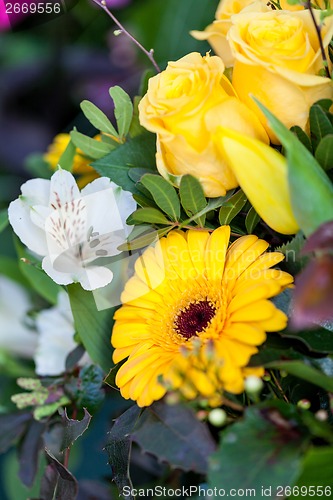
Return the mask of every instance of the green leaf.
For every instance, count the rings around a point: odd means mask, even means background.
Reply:
[[[143,223],[162,224],[170,224],[170,222],[163,213],[156,209],[151,207],[146,208],[142,208],[137,210],[132,214],[128,217],[126,223],[129,224]]]
[[[0,210],[0,233],[7,227],[9,223],[8,218],[8,210],[6,209],[2,209],[4,210]]]
[[[138,237],[132,230],[132,232],[126,243],[122,244],[117,248],[121,251],[131,251],[143,248],[155,242],[160,238],[166,235],[172,228],[172,226],[166,228],[162,228],[158,230],[154,230],[150,227],[144,226],[139,226],[134,229],[143,229]]]
[[[333,126],[330,121],[325,112],[320,105],[314,104],[310,109],[309,117],[310,123],[310,130],[313,144],[315,149],[316,149],[318,145],[322,138],[329,134],[333,134]]]
[[[94,412],[102,402],[104,399],[104,391],[101,389],[103,381],[103,372],[99,366],[93,365],[86,365],[80,369],[78,377],[72,377],[65,387],[67,393],[71,395],[71,398],[75,400],[76,406],[79,408],[88,408],[89,411]]]
[[[72,284],[67,287],[68,291],[76,329],[83,344],[93,361],[97,363],[107,373],[113,364],[112,359],[112,349],[110,340],[115,308],[112,308],[100,311],[97,310],[93,294],[90,292],[83,290],[79,284]]]
[[[32,153],[25,159],[24,164],[25,168],[31,175],[33,177],[49,179],[53,173],[52,169],[50,167],[49,163],[44,159],[42,154],[38,153]]]
[[[70,135],[73,142],[77,148],[81,149],[83,153],[92,159],[99,159],[105,156],[116,148],[116,144],[113,145],[105,142],[99,141],[87,136],[75,130],[71,131]]]
[[[70,140],[65,150],[61,156],[58,161],[58,167],[63,168],[61,169],[66,170],[72,172],[73,163],[75,154],[76,154],[76,148],[72,141],[73,140]]]
[[[122,88],[118,86],[114,86],[109,89],[110,95],[114,102],[115,110],[115,116],[117,123],[118,132],[120,137],[126,137],[129,131],[132,120],[133,114],[133,105],[130,98],[126,92]]]
[[[63,410],[59,410],[60,414],[61,414],[64,426],[63,427],[63,437],[61,446],[59,451],[63,451],[67,448],[71,447],[76,440],[86,431],[89,425],[92,418],[88,411],[84,408],[84,415],[82,420],[68,419],[66,408]]]
[[[257,213],[253,207],[251,207],[246,217],[245,222],[245,226],[248,233],[248,234],[252,234],[253,231],[259,222],[260,221],[260,217]]]
[[[165,461],[174,467],[184,470],[189,470],[204,474],[207,472],[209,455],[215,450],[215,444],[206,424],[198,420],[194,411],[190,408],[180,404],[174,405],[169,405],[161,402],[157,402],[145,409],[139,419],[132,435],[132,439],[146,452],[153,454],[161,461]]]
[[[333,453],[333,447],[329,447],[313,447],[308,451],[303,460],[301,473],[298,478],[294,483],[294,486],[298,486],[299,490],[298,492],[296,488],[293,490],[295,494],[290,495],[288,500],[303,499],[310,499],[322,497],[327,498],[331,497],[333,489],[333,477],[332,473]],[[331,487],[324,490],[327,486]],[[319,494],[324,491],[323,495]]]
[[[219,213],[219,221],[221,225],[228,225],[236,216],[242,209],[245,205],[247,200],[246,196],[241,189],[230,197],[226,203],[221,206]]]
[[[129,171],[132,167],[156,170],[155,160],[156,146],[156,137],[150,133],[144,133],[119,145],[116,149],[103,158],[92,163],[93,168],[101,175],[109,178],[126,190],[133,192],[138,192],[134,182],[129,177]]]
[[[285,255],[285,259],[283,262],[289,272],[294,275],[301,271],[302,267],[303,268],[309,259],[305,256],[300,254],[305,242],[305,238],[302,232],[300,230],[289,242],[275,248],[275,250],[281,252]]]
[[[51,304],[57,304],[59,291],[60,293],[61,287],[54,282],[46,273],[39,268],[40,263],[37,259],[27,252],[20,242],[15,236],[14,240],[15,246],[19,259],[19,267],[22,273],[29,283],[32,288]],[[23,261],[20,259],[26,259]]]
[[[317,147],[315,154],[315,158],[325,171],[333,168],[333,134],[329,134],[322,138]]]
[[[312,147],[310,139],[306,133],[298,126],[294,126],[292,127],[291,127],[290,131],[294,133],[295,135],[304,146],[312,153]]]
[[[99,108],[89,101],[85,100],[80,105],[83,112],[86,117],[94,127],[98,130],[109,134],[115,137],[119,137],[118,133],[110,121],[107,117]]]
[[[141,178],[141,182],[145,188],[146,187],[151,194],[154,200],[158,207],[166,213],[171,218],[176,221],[180,218],[180,204],[178,196],[176,191],[174,187],[167,181],[162,177],[158,175],[150,174],[146,174]]]
[[[204,208],[196,214],[188,219],[182,222],[182,224],[178,227],[180,228],[187,225],[201,217],[218,208],[222,205],[232,196],[233,192],[234,191],[230,191],[228,194],[222,197],[213,198],[209,199],[207,204],[205,208]]]
[[[186,213],[190,217],[195,215],[202,210],[207,206],[207,201],[204,195],[203,189],[199,181],[194,177],[190,175],[183,175],[181,179],[180,185],[179,192],[181,203]],[[205,221],[205,215],[198,217],[197,222],[199,226],[204,227]]]
[[[295,360],[297,361],[275,361],[264,365],[268,368],[273,368],[285,371],[290,374],[305,380],[322,388],[329,392],[333,392],[333,378],[326,375],[320,371],[305,363],[301,361]]]
[[[284,337],[294,339],[300,340],[305,343],[309,350],[320,353],[333,353],[333,336],[332,332],[324,328],[320,328],[316,330],[312,330],[297,332],[284,332]]]
[[[29,281],[25,278],[20,270],[19,264],[18,260],[11,257],[4,256],[0,256],[0,274],[5,276],[14,281],[26,287],[30,287]]]
[[[126,485],[131,491],[132,485],[129,473],[129,464],[131,448],[131,434],[139,416],[142,411],[143,410],[136,405],[131,407],[118,418],[115,421],[111,430],[108,434],[108,439],[105,448],[108,455],[108,462],[111,467],[113,476],[111,477],[121,492]],[[125,497],[128,500],[133,500],[132,494]]]
[[[302,435],[300,428],[297,424],[299,420],[296,408],[280,401],[276,401],[264,406],[247,408],[243,420],[235,423],[223,433],[219,450],[211,457],[208,481],[210,487],[229,491],[233,488],[254,490],[251,495],[263,498],[262,493],[263,489],[267,490],[266,496],[270,498],[276,498],[276,490],[278,486],[283,488],[293,483],[299,474],[301,461],[304,451],[309,439],[308,435]]]
[[[294,214],[297,221],[300,227],[306,236],[310,235],[313,232],[323,223],[333,219],[333,186],[330,180],[316,160],[301,142],[266,108],[255,99],[258,105],[268,119],[270,125],[274,132],[278,137],[286,150],[288,163],[288,176],[291,200]]]

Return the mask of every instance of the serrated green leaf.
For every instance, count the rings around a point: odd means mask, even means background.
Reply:
[[[57,166],[65,170],[72,172],[73,163],[75,154],[76,154],[76,148],[72,141],[70,140],[65,150],[59,159],[58,162]]]
[[[184,175],[181,179],[180,185],[179,192],[181,203],[187,215],[190,217],[196,214],[202,210],[207,206],[207,201],[204,195],[203,189],[199,181],[194,177],[190,175]],[[205,221],[205,214],[196,219],[199,226],[204,227]]]
[[[0,233],[7,227],[9,223],[8,218],[8,210],[6,209],[2,209],[4,210],[0,210]]]
[[[333,186],[331,181],[313,156],[306,148],[271,112],[255,99],[259,107],[268,119],[270,125],[273,130],[283,145],[286,151],[288,163],[288,178],[293,212],[298,224],[306,236],[310,235],[313,232],[323,223],[333,219]]]
[[[314,104],[310,109],[309,117],[310,123],[310,131],[313,144],[315,149],[316,149],[318,145],[322,138],[329,134],[333,134],[333,126],[330,121],[325,112],[320,105]]]
[[[92,159],[98,159],[102,158],[112,151],[116,146],[115,142],[114,145],[94,139],[83,134],[75,130],[71,131],[70,135],[73,142],[76,147],[82,150],[83,153]]]
[[[98,365],[84,365],[80,370],[78,377],[73,376],[67,384],[66,382],[65,388],[66,392],[71,395],[71,398],[75,400],[76,406],[80,408],[88,408],[89,411],[94,412],[102,402],[105,395],[103,390],[101,389],[104,376],[103,371]],[[110,359],[109,366],[113,364]]]
[[[132,214],[128,217],[126,223],[131,225],[132,224],[141,223],[166,224],[170,224],[170,222],[161,211],[151,207],[147,208],[142,208],[137,210]]]
[[[116,308],[112,308],[100,311],[97,310],[93,294],[82,289],[79,284],[72,284],[67,287],[74,319],[75,327],[85,348],[94,362],[96,362],[107,373],[113,364],[112,361],[112,348],[110,340],[114,312]]]
[[[252,234],[253,231],[255,227],[256,227],[260,220],[260,216],[257,213],[253,207],[251,207],[246,217],[245,222],[245,226],[248,233],[248,234]]]
[[[219,221],[221,225],[228,225],[236,216],[242,209],[245,206],[247,199],[246,195],[244,194],[242,190],[240,190],[230,197],[226,203],[221,206],[219,213]]]
[[[137,193],[138,191],[134,183],[129,177],[128,173],[131,168],[142,168],[152,170],[156,169],[155,161],[156,145],[156,137],[150,133],[144,133],[119,145],[116,149],[103,158],[92,163],[93,168],[101,175],[109,178],[124,189]]]
[[[176,191],[174,187],[167,181],[162,177],[158,175],[151,174],[147,174],[142,177],[140,182],[146,187],[151,194],[157,206],[170,217],[175,221],[179,220],[180,214],[180,204],[178,196]]]
[[[310,139],[306,133],[298,126],[294,126],[290,129],[296,136],[304,145],[311,153],[312,151],[312,147]]]
[[[133,105],[131,100],[127,93],[119,86],[114,86],[109,89],[110,95],[114,102],[115,110],[115,116],[117,123],[118,132],[120,137],[123,138],[128,134],[132,120],[133,114]]]
[[[305,238],[302,232],[300,231],[290,241],[276,248],[275,250],[280,252],[285,255],[285,259],[283,262],[284,265],[290,273],[294,275],[301,271],[302,267],[303,268],[309,259],[305,256],[300,254],[305,242]]]
[[[34,419],[39,420],[52,415],[60,408],[71,403],[71,400],[66,396],[62,396],[60,399],[52,403],[42,405],[35,408],[33,412]]]
[[[333,168],[333,134],[329,134],[320,140],[320,141],[315,152],[315,158],[325,171]]]
[[[80,105],[83,112],[86,117],[94,127],[98,130],[109,134],[112,136],[119,137],[118,133],[110,121],[104,113],[95,105],[88,100],[84,100]]]

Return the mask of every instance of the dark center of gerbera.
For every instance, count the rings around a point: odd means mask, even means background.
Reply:
[[[203,300],[193,303],[192,303],[179,313],[174,321],[174,327],[177,332],[187,339],[197,335],[205,329],[215,315],[216,309],[214,305],[209,300]]]

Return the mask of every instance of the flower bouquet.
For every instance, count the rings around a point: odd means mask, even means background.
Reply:
[[[204,29],[191,31],[192,38],[210,44],[213,50],[188,53],[159,67],[153,51],[144,49],[110,11],[105,1],[93,0],[117,25],[116,35],[129,38],[147,55],[154,68],[143,75],[140,90],[133,100],[119,85],[109,89],[115,116],[108,116],[89,100],[82,101],[81,110],[95,132],[88,136],[75,127],[67,134],[59,134],[41,160],[43,176],[25,181],[18,196],[2,214],[1,227],[12,226],[20,273],[0,277],[0,289],[12,296],[5,308],[8,317],[3,348],[12,354],[16,384],[11,384],[11,409],[5,408],[0,417],[0,443],[2,452],[18,443],[20,481],[30,488],[39,474],[39,499],[114,498],[218,498],[226,496],[266,498],[331,497],[333,490],[332,470],[333,448],[333,175],[333,98],[331,46],[333,19],[330,2],[223,0],[217,5],[216,18]],[[108,477],[95,483],[96,492],[84,497],[81,483],[71,471],[70,454],[93,428],[101,446],[90,453],[103,454],[110,466]],[[16,302],[22,304],[22,317],[32,308],[30,288],[36,300],[29,325],[11,321]],[[33,367],[17,360],[23,356],[35,359]]]

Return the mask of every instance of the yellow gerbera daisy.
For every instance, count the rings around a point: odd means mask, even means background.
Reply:
[[[79,175],[78,185],[81,188],[98,177],[100,175],[89,165],[90,161],[78,147],[73,160],[73,166],[72,170],[75,175]],[[55,137],[52,144],[48,147],[47,152],[43,157],[45,161],[49,164],[52,170],[56,169],[60,158],[64,152],[70,140],[70,134],[62,133]],[[93,138],[100,141],[101,137],[102,136],[98,135]]]
[[[286,327],[287,317],[268,299],[278,294],[293,281],[292,276],[282,271],[270,268],[285,258],[280,252],[265,252],[269,244],[253,235],[239,237],[229,248],[230,226],[222,226],[211,233],[205,230],[171,231],[167,237],[161,238],[154,248],[150,246],[135,263],[135,276],[128,281],[122,294],[122,306],[115,314],[115,320],[111,341],[115,348],[113,359],[116,364],[128,357],[117,373],[116,382],[124,398],[136,400],[139,406],[147,406],[164,395],[168,389],[179,389],[188,400],[200,396],[210,399],[211,404],[220,404],[223,390],[233,393],[241,393],[244,389],[244,378],[250,374],[262,375],[264,370],[246,368],[252,355],[258,351],[257,346],[266,340],[266,331],[278,331]]]

